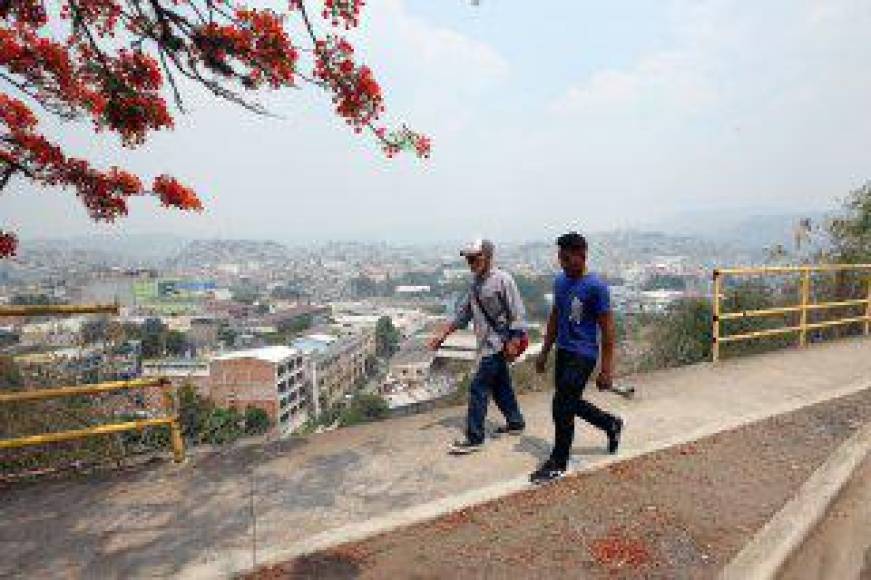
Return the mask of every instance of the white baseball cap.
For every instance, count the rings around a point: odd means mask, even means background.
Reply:
[[[473,256],[481,254],[492,256],[494,252],[494,245],[492,241],[482,238],[476,238],[461,249],[460,254],[462,256]]]

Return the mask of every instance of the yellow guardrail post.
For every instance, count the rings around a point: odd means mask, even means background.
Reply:
[[[807,326],[808,308],[810,293],[810,268],[803,268],[801,271],[800,297],[801,303],[800,302],[799,344],[801,348],[807,346]]]
[[[712,354],[713,362],[719,362],[720,334],[720,305],[722,285],[722,275],[720,271],[714,269],[713,276],[713,291],[712,310],[713,314],[712,329]]]
[[[185,455],[184,444],[179,420],[178,407],[174,396],[172,384],[169,381],[163,382],[162,391],[164,406],[167,416],[171,420],[170,425],[170,438],[175,460],[177,462],[183,462]]]

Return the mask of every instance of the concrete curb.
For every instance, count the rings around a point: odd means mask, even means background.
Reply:
[[[501,498],[532,487],[526,475],[459,494],[438,499],[361,522],[344,525],[315,535],[303,541],[280,547],[263,547],[258,549],[256,563],[252,561],[250,549],[232,549],[206,555],[201,560],[188,564],[178,574],[179,579],[209,579],[234,576],[264,565],[274,564],[346,543],[360,540],[401,527],[433,519],[446,514]],[[832,400],[871,388],[871,380],[863,379],[840,388],[822,392],[817,398],[810,400],[785,400],[782,404],[757,410],[743,416],[741,420],[726,424],[713,423],[671,438],[649,441],[634,449],[586,464],[570,473],[575,474],[599,470],[610,465],[697,440],[826,401]]]
[[[723,570],[717,578],[723,580],[774,579],[790,556],[803,544],[808,536],[819,524],[836,498],[866,457],[871,456],[871,422],[862,427],[836,450],[811,476],[779,512],[764,526]]]

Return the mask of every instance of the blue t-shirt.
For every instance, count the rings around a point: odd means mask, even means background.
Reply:
[[[596,274],[587,274],[575,279],[570,278],[561,272],[554,281],[554,302],[557,312],[557,347],[567,351],[596,359],[599,352],[598,316],[611,310],[608,286]]]

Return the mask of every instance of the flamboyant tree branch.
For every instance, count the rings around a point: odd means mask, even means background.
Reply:
[[[62,0],[58,3],[47,0],[0,0],[0,192],[18,176],[43,186],[57,186],[72,189],[95,220],[113,220],[128,213],[127,198],[136,195],[155,195],[168,207],[196,210],[203,207],[193,191],[169,176],[158,176],[147,189],[138,176],[117,167],[97,170],[86,161],[69,155],[39,131],[40,116],[53,115],[67,120],[90,119],[96,132],[105,130],[118,134],[125,147],[141,146],[152,132],[174,127],[163,93],[168,92],[177,109],[184,113],[184,97],[176,75],[198,84],[217,97],[227,100],[257,114],[273,114],[245,95],[260,89],[299,89],[302,83],[327,92],[335,106],[335,113],[359,133],[364,129],[373,134],[389,157],[406,148],[425,158],[429,155],[430,140],[404,126],[392,131],[378,124],[384,109],[381,89],[369,68],[357,62],[353,47],[336,30],[356,26],[363,0],[319,0],[330,33],[319,35],[304,0],[289,0],[287,13],[236,6],[217,0]],[[307,39],[295,43],[286,23],[292,18],[301,18]],[[15,236],[0,230],[0,258],[14,253]],[[67,31],[58,39],[58,29]],[[57,25],[68,20],[68,28]]]

